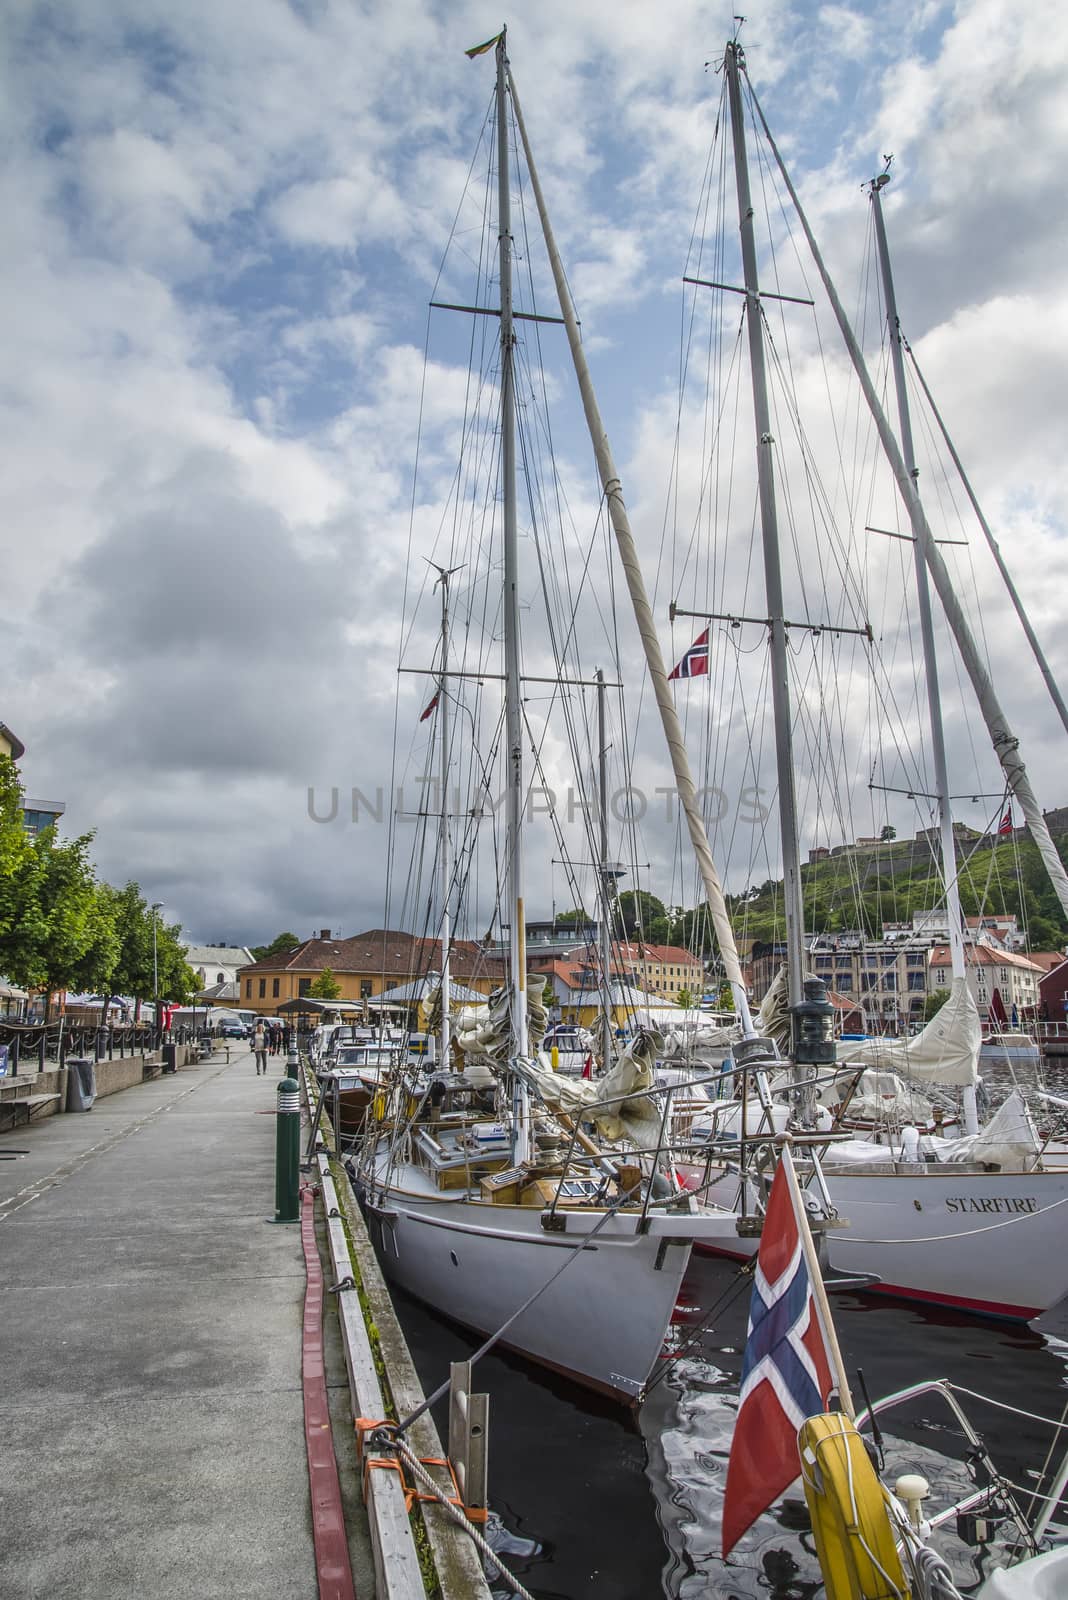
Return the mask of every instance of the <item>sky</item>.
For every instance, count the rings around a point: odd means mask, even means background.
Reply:
[[[423,687],[396,680],[419,406],[455,423],[456,375],[443,367],[424,389],[426,307],[492,89],[493,58],[463,55],[510,20],[478,3],[95,0],[43,5],[10,0],[2,65],[3,317],[3,690],[0,717],[27,746],[22,771],[28,795],[66,800],[66,832],[95,831],[94,860],[107,881],[134,880],[198,941],[262,942],[281,929],[353,933],[384,922],[385,830],[312,820],[308,796],[390,786],[394,717],[416,724]],[[895,177],[887,196],[901,314],[1056,671],[1068,665],[1061,621],[1068,568],[1068,454],[1064,446],[1068,301],[1063,174],[1068,166],[1068,17],[1054,1],[965,0],[957,5],[892,0],[878,5],[766,4],[743,25],[749,73],[833,266],[852,281],[867,221],[861,186],[893,151]],[[654,572],[671,470],[678,369],[679,284],[720,86],[714,67],[732,20],[706,4],[541,0],[509,21],[509,52],[634,521]],[[995,584],[982,578],[982,622],[993,665],[1008,668],[1005,701],[1044,806],[1068,802],[1060,729]],[[548,916],[554,889],[535,871],[528,913]]]

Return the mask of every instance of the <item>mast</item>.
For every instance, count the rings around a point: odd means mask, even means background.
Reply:
[[[448,665],[448,581],[454,569],[438,568],[441,591],[441,674],[438,705],[439,761],[441,804],[440,869],[441,1016],[440,1027],[440,1052],[442,1069],[448,1069],[450,1049],[450,956],[451,936],[450,903],[452,859],[448,804],[448,786],[450,757],[449,740]]]
[[[600,961],[602,980],[602,1070],[607,1071],[611,1064],[612,1034],[611,927],[611,903],[615,874],[608,858],[608,823],[607,756],[605,717],[605,681],[603,669],[596,672],[597,692],[599,854],[599,888],[600,892],[599,927]]]
[[[757,460],[769,636],[786,924],[788,996],[792,1008],[804,998],[803,908],[793,765],[789,672],[774,476],[774,439],[771,429],[764,354],[762,315],[739,74],[744,58],[740,44],[734,39],[727,44],[725,60],[731,118],[752,387],[758,449]]]
[[[996,754],[1010,789],[1019,801],[1029,829],[1063,910],[1068,914],[1068,876],[1058,854],[1019,750],[1020,745],[1000,704],[969,625],[954,590],[952,579],[934,540],[928,521],[877,395],[849,320],[833,285],[800,200],[754,94],[754,105],[823,283],[910,520],[914,537],[923,551],[924,557],[974,690]]]
[[[902,342],[911,359],[912,365],[980,526],[986,539],[993,558],[1011,599],[1040,671],[1063,726],[1068,732],[1068,708],[1015,586],[998,544],[980,505],[948,430],[911,348],[902,335]]]
[[[507,76],[506,31],[502,31],[496,47],[501,384],[501,450],[503,505],[504,629],[506,778],[506,889],[509,923],[509,969],[511,996],[512,1054],[523,1058],[529,1054],[527,1019],[524,889],[521,828],[524,794],[521,691],[519,657],[518,548],[515,445],[514,337],[512,290],[512,248],[508,143],[506,108]]]
[[[966,979],[962,921],[936,651],[928,571],[921,542],[914,538],[914,561],[927,694],[946,907],[953,978],[963,983]],[[901,334],[880,193],[890,177],[886,171],[869,184],[886,309],[899,418],[900,443],[904,464],[918,499],[918,477],[905,377]],[[964,1089],[965,1133],[972,1134],[979,1130],[974,1085]]]
[[[521,111],[514,80],[509,72],[512,103],[556,288],[598,468],[672,764],[675,783],[702,880],[724,966],[745,1038],[755,1037],[742,970],[717,868],[712,854],[688,760],[681,723],[674,702],[616,468],[597,403],[564,270],[555,241]]]

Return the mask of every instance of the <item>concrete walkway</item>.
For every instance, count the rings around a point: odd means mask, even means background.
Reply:
[[[284,1072],[284,1057],[271,1057],[268,1077],[257,1077],[248,1050],[232,1048],[229,1066],[222,1056],[98,1101],[89,1113],[62,1115],[0,1136],[0,1595],[10,1600],[254,1600],[313,1600],[317,1593],[303,1427],[300,1354],[305,1273],[298,1226],[274,1226],[275,1085]],[[345,1496],[354,1488],[349,1442],[334,1419]],[[332,1373],[332,1392],[342,1416],[347,1402],[343,1373]],[[354,1569],[360,1597],[372,1594],[358,1547]]]

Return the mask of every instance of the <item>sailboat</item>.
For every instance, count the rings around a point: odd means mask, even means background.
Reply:
[[[538,1059],[545,1023],[540,980],[529,982],[525,959],[524,840],[528,782],[520,642],[520,600],[525,576],[519,558],[516,476],[516,366],[519,317],[513,306],[509,107],[521,132],[533,186],[538,189],[502,33],[496,41],[497,254],[499,306],[465,308],[498,319],[496,390],[503,584],[500,600],[488,608],[492,634],[503,631],[503,673],[484,655],[470,672],[448,654],[449,629],[443,613],[441,658],[435,672],[439,704],[446,708],[465,679],[503,678],[504,839],[500,854],[506,877],[496,914],[508,930],[507,977],[482,1018],[457,1021],[455,1043],[442,1039],[442,1066],[448,1068],[453,1047],[463,1056],[463,1071],[396,1078],[373,1110],[354,1171],[368,1224],[387,1277],[446,1315],[596,1390],[627,1400],[638,1398],[663,1348],[693,1244],[736,1235],[735,1213],[698,1202],[677,1184],[664,1135],[668,1094],[656,1092],[650,1044],[640,1038],[599,1085],[603,1105],[580,1111],[599,1131],[592,1137],[550,1092],[562,1079]],[[451,780],[449,750],[439,749],[443,822]],[[443,845],[442,886],[446,908],[455,873]],[[448,967],[443,960],[443,1024],[448,1027]]]
[[[964,1091],[968,1137],[945,1165],[923,1159],[924,1152],[833,1145],[812,1163],[813,1181],[850,1225],[827,1230],[830,1261],[843,1273],[875,1273],[878,1291],[1008,1318],[1029,1320],[1068,1293],[1068,1264],[1061,1245],[1068,1194],[1068,1170],[1048,1170],[1037,1157],[1037,1145],[1007,1136],[1002,1126],[980,1134],[975,1111],[975,1059],[954,1079]],[[732,141],[743,281],[737,289],[743,300],[757,443],[757,498],[765,583],[763,615],[746,618],[740,612],[672,608],[672,616],[690,616],[736,630],[747,620],[766,630],[774,729],[786,929],[786,965],[790,1012],[797,1013],[807,966],[793,742],[797,706],[791,702],[790,628],[872,639],[867,620],[809,618],[791,623],[784,597],[777,504],[780,451],[773,428],[764,333],[764,301],[788,302],[799,297],[761,290],[746,142],[744,51],[736,37],[727,44],[723,65]],[[916,492],[906,412],[902,411],[902,447],[894,439],[797,197],[750,87],[749,104],[766,137],[814,254],[908,511],[915,545],[917,589],[926,650],[936,810],[957,963],[955,1011],[967,1006],[945,751],[941,728],[927,575],[930,571],[973,681],[1009,780],[1044,852],[1049,839],[1018,748],[989,684]],[[715,1176],[713,1156],[702,1189],[720,1203],[761,1208],[762,1186],[742,1159]],[[811,1097],[818,1073],[811,1072],[806,1089],[795,1076],[785,1103],[799,1139],[818,1125]],[[736,287],[694,275],[687,281],[722,293]],[[741,1238],[728,1246],[728,1254],[752,1254],[754,1243]],[[833,1064],[833,1052],[820,1059],[820,1071]],[[896,310],[889,295],[888,313],[896,327]],[[871,185],[876,205],[881,184]],[[703,414],[719,415],[715,402]]]

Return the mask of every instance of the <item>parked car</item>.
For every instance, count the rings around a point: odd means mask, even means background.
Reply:
[[[217,1031],[220,1038],[227,1039],[243,1040],[247,1038],[248,1034],[245,1024],[238,1018],[220,1020]]]

